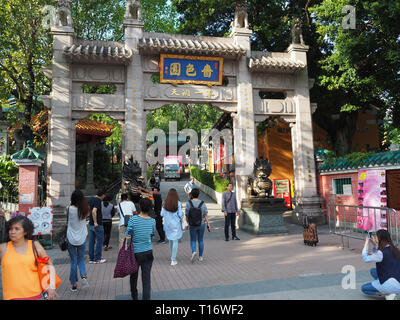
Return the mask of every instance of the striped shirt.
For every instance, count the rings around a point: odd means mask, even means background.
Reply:
[[[155,220],[152,218],[147,219],[143,218],[138,215],[133,215],[130,220],[127,227],[126,236],[131,236],[132,240],[133,248],[135,253],[138,253],[147,251],[152,250],[151,238],[155,232]]]

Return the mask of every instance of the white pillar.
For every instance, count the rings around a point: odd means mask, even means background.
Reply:
[[[293,152],[293,162],[295,182],[296,198],[296,211],[301,214],[305,214],[316,219],[324,217],[320,206],[322,201],[318,195],[317,188],[314,155],[313,133],[309,92],[309,81],[307,67],[302,70],[296,73],[295,84],[295,89],[292,97],[296,106],[296,123],[292,128]],[[292,44],[287,50],[293,60],[302,62],[307,65],[307,56],[308,46],[297,44]]]
[[[74,34],[74,29],[71,27],[56,27],[51,30],[53,37],[53,62],[51,104],[51,115],[49,125],[49,139],[48,172],[47,205],[57,207],[64,207],[69,201],[75,186],[75,152],[71,152],[71,146],[75,146],[75,127],[71,120],[71,92],[72,88],[71,73],[71,66],[66,60],[63,54],[64,48],[73,44]]]
[[[125,157],[129,158],[132,154],[134,159],[138,161],[142,169],[142,173],[145,177],[146,163],[146,156],[145,152],[146,138],[146,116],[144,112],[144,105],[143,96],[144,84],[142,62],[138,49],[138,42],[143,36],[143,29],[144,25],[142,21],[131,19],[124,19],[125,35],[125,45],[132,50],[133,54],[131,62],[127,67],[125,110],[125,133],[124,137]]]
[[[248,176],[252,174],[253,166],[257,156],[257,148],[255,143],[256,127],[254,117],[253,94],[253,88],[251,82],[251,75],[248,69],[247,61],[251,54],[250,43],[250,38],[252,31],[246,28],[233,28],[231,36],[234,40],[235,45],[239,45],[247,49],[247,54],[238,60],[237,83],[237,112],[233,122],[235,169],[237,198],[239,207],[242,199],[246,197],[247,182]]]

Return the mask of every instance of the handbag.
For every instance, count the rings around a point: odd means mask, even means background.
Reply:
[[[129,221],[131,217],[131,215],[126,216],[124,215],[121,207],[119,203],[120,214],[121,212],[123,219],[124,217],[124,226],[128,226]]]
[[[67,243],[67,231],[68,227],[69,213],[69,207],[68,205],[67,214],[67,224],[66,226],[60,235],[58,242],[59,246],[61,250],[62,251],[66,251],[68,246]]]
[[[125,238],[124,242],[119,252],[116,265],[114,271],[114,278],[122,278],[132,274],[138,271],[138,267],[133,248],[132,241],[130,241],[129,247]]]
[[[187,219],[186,221],[186,216],[184,215],[181,217],[179,217],[179,215],[177,216],[180,218],[181,222],[182,230],[187,230],[189,225],[188,224]]]
[[[55,282],[55,287],[56,289],[61,285],[62,281],[56,273],[55,270],[54,266],[49,265],[49,257],[40,257],[34,244],[32,240],[32,244],[33,250],[37,265],[40,284],[43,291],[47,291],[50,285],[50,280],[53,272],[54,272]]]

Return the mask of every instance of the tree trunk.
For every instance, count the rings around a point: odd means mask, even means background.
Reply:
[[[335,144],[335,149],[337,156],[342,156],[352,152],[352,146],[353,138],[357,128],[356,127],[358,116],[358,111],[349,113],[345,112],[340,113],[340,118],[337,122],[335,134],[334,138]]]

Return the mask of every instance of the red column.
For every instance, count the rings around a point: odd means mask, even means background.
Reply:
[[[34,165],[19,165],[19,207],[18,211],[21,212],[28,213],[29,209],[37,206],[38,186],[38,166]]]

